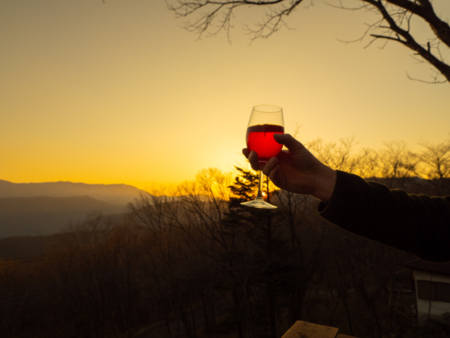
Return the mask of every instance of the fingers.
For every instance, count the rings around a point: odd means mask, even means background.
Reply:
[[[271,171],[278,166],[278,161],[276,157],[273,157],[266,163],[263,169],[263,172],[266,176],[270,176]]]
[[[269,160],[266,164],[263,170],[264,174],[268,177],[269,177],[273,184],[275,184],[278,188],[283,189],[284,189],[284,187],[281,182],[282,182],[282,179],[283,175],[279,173],[281,169],[277,158],[274,157]]]
[[[255,170],[260,170],[260,165],[258,160],[258,156],[256,152],[254,151],[249,152],[248,148],[244,148],[242,151],[244,155],[245,156],[247,157],[250,163],[252,168]]]
[[[273,157],[267,162],[263,165],[259,163],[257,153],[254,151],[249,152],[248,148],[244,148],[242,151],[244,155],[248,158],[252,168],[255,170],[262,170],[265,175],[271,179],[274,184],[280,188],[279,183],[279,177],[278,173],[281,167],[278,165],[278,161],[277,157]]]
[[[300,142],[298,141],[293,137],[289,134],[274,134],[274,137],[275,141],[286,146],[288,149],[292,149],[299,146],[302,146]]]

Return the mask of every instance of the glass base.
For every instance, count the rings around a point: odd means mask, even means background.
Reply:
[[[243,202],[240,204],[249,207],[257,208],[262,209],[277,209],[277,207],[267,202],[265,202],[262,198],[258,198],[256,199],[251,201]]]

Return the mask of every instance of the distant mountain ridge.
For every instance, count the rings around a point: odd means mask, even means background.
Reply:
[[[61,181],[57,182],[31,183],[14,183],[0,179],[0,198],[35,197],[65,197],[86,196],[116,205],[125,205],[132,202],[142,194],[147,192],[130,185],[120,184],[93,184],[66,182]]]
[[[0,238],[14,236],[37,236],[54,234],[67,228],[70,222],[76,223],[85,219],[90,213],[100,212],[104,215],[120,215],[126,210],[126,206],[146,192],[133,186],[122,184],[91,184],[67,182],[21,183],[16,183],[0,180]]]
[[[94,211],[99,210],[105,210],[110,209],[116,211],[126,207],[116,206],[109,203],[86,196],[64,197],[50,197],[44,196],[42,197],[28,197],[6,198],[0,198],[0,216],[12,216],[23,215],[25,210],[27,214],[39,214],[61,212],[70,212],[82,210]]]
[[[126,205],[113,205],[109,203],[86,196],[81,196],[77,197],[28,197],[6,198],[0,198],[0,238],[15,236],[35,236],[48,235],[56,233],[66,229],[71,222],[76,223],[85,220],[90,213],[95,213],[99,212],[104,215],[119,214],[123,213],[126,209]]]

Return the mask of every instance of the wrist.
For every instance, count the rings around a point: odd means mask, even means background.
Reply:
[[[336,178],[337,176],[336,171],[324,165],[319,171],[316,177],[315,188],[312,195],[321,200],[326,202],[330,200],[333,194],[336,182]]]

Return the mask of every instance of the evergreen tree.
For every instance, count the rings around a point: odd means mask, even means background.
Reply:
[[[239,203],[255,198],[258,182],[258,176],[251,171],[236,167],[238,174],[235,178],[233,185],[229,187],[232,193],[229,204],[229,212],[226,216],[225,223],[230,232],[244,236],[246,245],[245,252],[241,252],[241,260],[245,261],[247,265],[243,267],[246,272],[246,287],[243,291],[246,296],[242,303],[246,308],[251,310],[245,319],[246,328],[251,332],[251,336],[277,338],[276,319],[281,310],[278,301],[281,295],[286,293],[286,288],[290,288],[290,276],[293,269],[288,240],[284,229],[282,220],[284,216],[280,209],[271,210],[248,208]],[[267,197],[273,196],[275,192],[268,180],[262,185]]]

